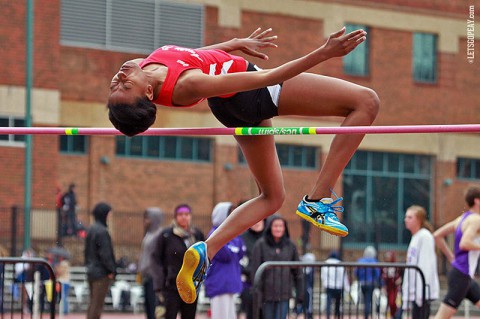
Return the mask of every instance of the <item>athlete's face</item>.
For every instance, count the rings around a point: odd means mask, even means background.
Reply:
[[[114,103],[131,103],[137,99],[146,96],[150,98],[153,91],[152,87],[149,83],[146,75],[137,63],[129,61],[122,65],[118,72],[114,76],[111,81],[110,88],[110,96],[109,100]]]

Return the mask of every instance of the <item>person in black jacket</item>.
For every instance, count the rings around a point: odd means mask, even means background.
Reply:
[[[69,236],[76,236],[77,232],[77,228],[76,207],[78,203],[75,191],[75,184],[71,183],[68,188],[68,191],[62,196],[61,201],[62,201],[63,217],[64,222],[63,227],[63,231],[64,235]]]
[[[153,279],[153,285],[160,302],[164,302],[166,308],[165,319],[175,319],[180,311],[182,319],[194,319],[196,312],[197,302],[190,304],[186,303],[181,299],[176,286],[176,277],[182,265],[184,253],[191,245],[197,242],[205,240],[204,235],[201,231],[191,225],[191,215],[192,211],[190,206],[186,204],[179,204],[174,211],[174,220],[171,226],[164,229],[158,238],[152,257],[152,262],[151,267]]]
[[[261,281],[260,292],[262,295],[262,302],[263,319],[286,319],[289,311],[289,301],[292,296],[293,283],[295,285],[297,304],[303,304],[304,288],[302,268],[275,267],[264,271]],[[290,238],[287,223],[285,219],[278,215],[273,215],[267,219],[267,224],[263,236],[255,243],[252,254],[252,273],[254,277],[258,269],[261,264],[268,261],[299,261],[299,256],[295,245]]]
[[[90,294],[90,300],[87,313],[87,319],[99,319],[103,309],[104,301],[110,286],[114,279],[116,274],[116,267],[114,253],[111,238],[107,226],[107,217],[111,210],[111,206],[103,202],[99,202],[94,208],[93,213],[95,220],[94,224],[89,227],[85,243],[85,249],[84,253],[85,259],[85,263]]]

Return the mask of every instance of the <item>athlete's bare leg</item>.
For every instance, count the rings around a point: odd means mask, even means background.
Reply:
[[[285,194],[282,173],[277,155],[273,136],[235,136],[238,142],[259,188],[259,195],[236,208],[232,213],[206,241],[206,246],[200,244],[199,248],[189,248],[184,258],[184,263],[177,277],[177,287],[183,299],[189,302],[194,302],[198,290],[193,281],[194,270],[204,269],[207,262],[200,263],[202,259],[199,250],[206,249],[207,257],[211,260],[221,247],[259,221],[276,212],[284,202]],[[312,74],[302,74],[289,80],[284,83],[279,103],[279,115],[330,116],[337,116],[344,117],[343,126],[367,126],[372,124],[378,112],[379,104],[377,95],[371,90],[345,81]],[[310,199],[319,199],[323,197],[328,197],[341,173],[353,155],[363,138],[365,134],[339,135],[334,138],[329,153],[314,187],[308,195]],[[345,226],[330,215],[328,225],[317,225],[321,228],[334,234],[344,236],[349,233]],[[262,126],[272,126],[272,120],[267,120],[262,122]],[[311,219],[317,224],[316,219],[307,215]]]
[[[273,136],[235,136],[236,139],[246,159],[252,174],[255,179],[259,189],[259,195],[236,208],[220,226],[206,241],[208,248],[208,253],[209,259],[213,257],[221,247],[259,221],[278,211],[281,207],[285,198],[285,191],[282,173],[276,150]],[[272,120],[267,120],[262,123],[262,126],[272,126]]]
[[[334,78],[305,73],[285,82],[282,89],[279,105],[279,115],[332,116],[345,117],[342,126],[370,126],[377,115],[379,104],[378,98],[374,91],[352,83]],[[237,136],[236,138],[245,155],[251,171],[255,178],[260,190],[260,195],[237,208],[207,241],[209,257],[213,257],[218,250],[231,239],[240,234],[253,224],[277,211],[283,202],[285,195],[281,170],[275,148],[273,136]],[[365,134],[339,135],[334,138],[329,153],[314,187],[308,195],[313,199],[319,199],[323,197],[329,197],[334,186],[340,175],[358,147]],[[271,126],[271,121],[264,121],[263,126]]]
[[[458,310],[442,302],[435,316],[435,319],[445,319],[452,318],[455,314],[457,311]]]
[[[312,74],[304,73],[285,82],[280,96],[279,107],[279,115],[331,116],[345,117],[342,126],[368,126],[372,124],[378,112],[379,106],[379,99],[373,90],[339,79]],[[319,199],[325,197],[330,197],[331,191],[342,172],[363,139],[364,134],[338,134],[333,140],[327,157],[315,185],[308,195],[312,199]]]

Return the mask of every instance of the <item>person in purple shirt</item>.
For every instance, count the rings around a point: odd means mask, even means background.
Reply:
[[[242,293],[243,285],[241,278],[241,266],[240,262],[246,251],[246,247],[241,237],[237,236],[221,248],[212,260],[205,281],[205,289],[206,295],[210,298],[211,314],[212,319],[236,319],[236,306],[235,299],[237,298],[236,294]],[[220,202],[214,208],[212,214],[212,222],[213,226],[209,234],[209,236],[217,229],[235,207],[229,202]]]
[[[448,290],[435,317],[436,319],[445,318],[451,318],[456,312],[463,299],[467,299],[480,308],[480,287],[473,279],[480,254],[480,188],[476,187],[470,187],[466,193],[465,200],[468,206],[468,210],[459,217],[439,228],[434,234],[435,240],[437,245],[451,263],[452,268],[448,275]],[[454,251],[452,251],[447,244],[445,238],[450,234],[454,234]]]

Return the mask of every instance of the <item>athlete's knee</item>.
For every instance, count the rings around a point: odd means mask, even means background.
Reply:
[[[274,213],[278,211],[282,207],[286,197],[286,193],[284,189],[283,191],[280,191],[273,196],[270,200],[270,204],[272,209]]]
[[[286,197],[286,192],[284,188],[277,190],[274,194],[270,195],[268,195],[264,197],[268,204],[268,209],[267,215],[270,215],[279,211],[281,207],[282,207]]]
[[[359,108],[363,112],[368,116],[370,122],[374,121],[379,111],[380,105],[380,100],[376,92],[373,90],[369,88],[363,88],[361,93],[360,94]]]

